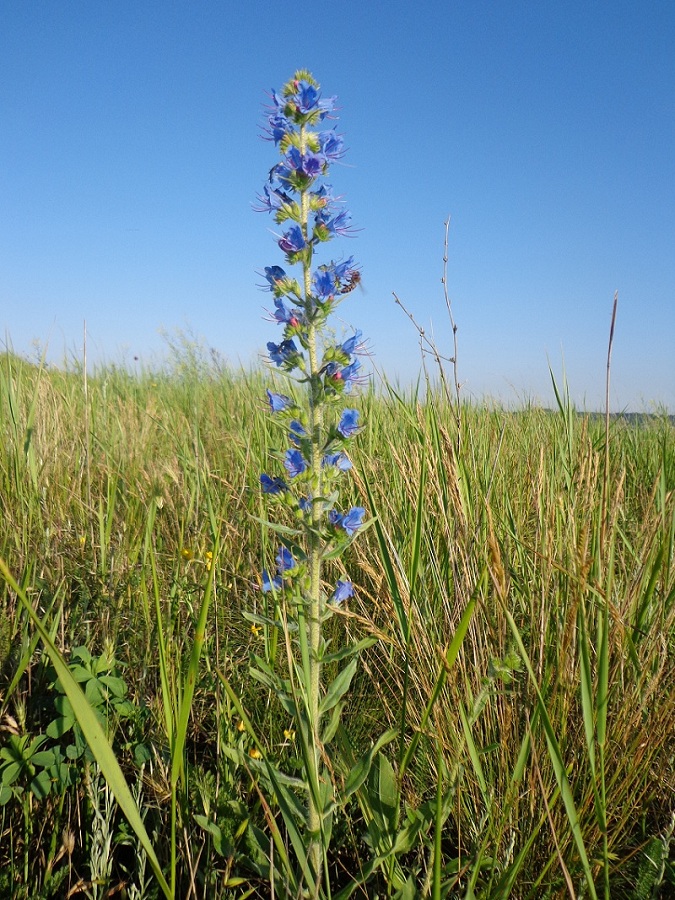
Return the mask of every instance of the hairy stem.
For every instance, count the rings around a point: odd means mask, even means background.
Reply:
[[[315,896],[318,891],[321,881],[321,868],[323,856],[320,842],[317,837],[321,828],[321,815],[314,789],[318,788],[319,780],[320,717],[319,710],[321,675],[321,665],[319,655],[321,639],[321,550],[318,536],[321,516],[322,474],[321,455],[323,424],[323,410],[321,405],[317,326],[310,320],[307,334],[309,365],[309,398],[312,488],[311,529],[308,536],[308,563],[310,579],[310,587],[306,611],[309,624],[309,690],[308,705],[309,731],[313,771],[309,773],[310,785],[308,807],[308,825],[311,836],[309,856],[316,880]],[[304,298],[308,309],[311,292],[311,252],[303,262],[303,280]],[[301,193],[301,226],[305,240],[308,241],[309,195],[307,191]],[[306,135],[304,125],[301,130],[301,151],[305,151]]]

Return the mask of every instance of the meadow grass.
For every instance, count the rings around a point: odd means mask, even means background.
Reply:
[[[346,553],[357,594],[326,626],[365,645],[329,758],[337,781],[346,780],[351,802],[335,822],[328,868],[334,896],[533,897],[668,897],[675,891],[673,836],[675,808],[675,428],[667,416],[610,420],[607,495],[603,504],[605,429],[602,419],[577,413],[561,388],[557,411],[465,405],[459,417],[442,394],[385,388],[355,400],[368,424],[352,452],[355,474],[345,498],[367,508],[376,521]],[[111,896],[123,887],[129,897],[161,897],[153,865],[166,874],[165,896],[240,897],[294,895],[287,820],[270,805],[260,753],[293,769],[296,753],[289,717],[272,691],[248,674],[252,655],[283,676],[289,664],[277,630],[264,624],[280,616],[272,597],[261,594],[259,572],[274,551],[257,478],[281,439],[264,408],[269,373],[236,373],[186,344],[165,367],[134,372],[110,365],[87,377],[76,367],[54,370],[5,353],[0,359],[0,555],[8,573],[0,594],[0,791],[0,896],[18,897]],[[70,712],[66,681],[49,646],[60,649],[106,732],[150,843],[146,847],[128,824]],[[351,774],[358,759],[367,759],[360,782]]]

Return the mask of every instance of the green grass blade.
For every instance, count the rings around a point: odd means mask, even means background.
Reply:
[[[463,642],[471,620],[479,592],[485,585],[488,568],[484,567],[473,594],[465,610],[442,663],[431,695],[421,719],[420,726],[413,736],[401,764],[400,778],[402,778],[417,750],[420,738],[427,726],[432,711],[444,686],[447,676],[456,660]]]
[[[375,516],[374,524],[381,558],[384,568],[388,586],[397,616],[399,626],[404,644],[408,647],[409,635],[409,624],[408,619],[395,575],[394,564],[390,554],[387,539],[379,517]],[[369,481],[365,480],[365,485],[371,512],[375,515],[376,504]]]
[[[549,755],[558,783],[573,837],[586,879],[588,890],[592,900],[597,900],[597,895],[572,792],[567,776],[563,757],[538,684],[535,673],[518,628],[510,612],[502,601],[502,608],[528,672],[532,684],[536,692],[540,715],[546,738]]]
[[[177,782],[182,765],[182,760],[189,720],[199,668],[200,661],[205,639],[207,620],[214,588],[215,574],[217,570],[218,548],[218,539],[216,535],[206,587],[195,632],[190,660],[180,703],[175,739],[172,754],[171,778],[173,784]]]

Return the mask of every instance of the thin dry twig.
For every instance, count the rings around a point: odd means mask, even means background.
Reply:
[[[609,480],[609,431],[610,409],[610,386],[611,358],[618,301],[618,291],[615,290],[608,345],[606,376],[605,413],[605,431],[604,464],[601,517],[601,535],[600,548],[604,548],[607,525],[607,507]]]

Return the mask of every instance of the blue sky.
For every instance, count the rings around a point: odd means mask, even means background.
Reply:
[[[404,383],[421,369],[417,335],[391,296],[396,293],[450,356],[452,341],[441,286],[444,220],[451,215],[448,282],[458,328],[460,373],[466,397],[490,396],[510,405],[530,400],[551,403],[549,364],[560,378],[564,364],[573,399],[588,410],[602,406],[608,334],[614,290],[620,293],[612,372],[612,409],[675,408],[675,4],[670,0],[595,2],[353,2],[291,6],[266,1],[47,2],[4,3],[0,21],[0,325],[16,351],[34,355],[34,341],[47,348],[50,361],[81,357],[83,322],[87,323],[89,358],[111,362],[159,359],[177,329],[200,337],[234,364],[250,364],[278,331],[262,318],[271,296],[258,290],[263,266],[283,263],[268,217],[251,208],[277,155],[260,136],[267,90],[283,85],[297,67],[307,67],[341,106],[340,123],[349,151],[330,179],[347,201],[359,236],[331,244],[334,255],[355,255],[362,268],[364,291],[353,291],[339,313],[368,336],[375,366]]]

